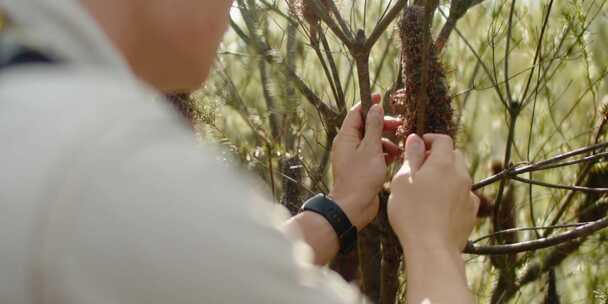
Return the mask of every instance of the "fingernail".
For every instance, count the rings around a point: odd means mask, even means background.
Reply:
[[[422,146],[423,144],[423,142],[421,138],[416,134],[410,134],[407,140],[409,141],[412,146],[417,148]]]
[[[371,111],[375,114],[382,115],[382,110],[383,110],[381,106],[379,104],[375,104],[370,108],[370,112]]]
[[[368,116],[374,116],[378,114],[377,108],[376,105],[372,105],[369,109],[367,115]]]
[[[414,141],[416,145],[416,146],[423,147],[424,147],[424,143],[422,139],[417,135],[413,138],[415,139]]]
[[[412,142],[408,143],[405,149],[406,151],[406,153],[413,154],[420,154],[423,149],[421,145],[416,141],[410,141]]]

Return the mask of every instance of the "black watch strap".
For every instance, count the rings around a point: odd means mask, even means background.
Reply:
[[[346,254],[355,248],[357,239],[357,231],[341,208],[332,200],[323,194],[318,194],[305,202],[300,211],[309,211],[317,213],[323,216],[330,224],[336,233],[337,233],[340,245],[340,254]]]

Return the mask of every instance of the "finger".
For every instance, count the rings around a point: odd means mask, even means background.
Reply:
[[[384,113],[382,107],[378,104],[376,104],[371,107],[369,111],[366,119],[365,134],[363,140],[367,146],[371,148],[380,150],[381,146],[381,139],[384,125],[383,121]]]
[[[361,103],[358,103],[352,107],[347,114],[344,120],[340,131],[342,134],[354,137],[356,136],[361,138],[361,133],[363,126],[362,112],[362,108]],[[378,104],[381,100],[382,96],[379,94],[373,94],[372,97],[372,104]],[[388,126],[392,126],[392,121]]]
[[[401,155],[402,151],[399,147],[399,146],[394,143],[388,139],[386,138],[382,138],[382,145],[383,151],[385,154],[385,160],[387,165],[391,163]]]
[[[409,162],[407,158],[407,156],[405,150],[404,151],[401,155],[400,154],[401,159],[404,163],[405,165],[406,163],[409,171]],[[427,149],[424,153],[424,157],[422,163],[423,164],[424,164],[430,155],[430,151],[428,150]],[[418,171],[420,168],[419,166]]]
[[[403,120],[398,118],[387,116],[384,117],[384,122],[383,131],[386,132],[392,132],[396,130],[403,124]]]
[[[471,202],[473,206],[473,213],[475,217],[477,217],[479,213],[479,210],[481,202],[480,198],[475,194],[472,192],[470,192],[471,200]]]
[[[342,124],[340,131],[341,134],[351,137],[361,138],[361,130],[363,126],[363,120],[361,114],[361,105],[362,104],[358,103],[349,110]]]
[[[466,159],[465,158],[461,151],[457,150],[455,151],[454,152],[454,158],[457,171],[457,172],[463,176],[465,176],[469,177],[470,175],[468,171]]]
[[[410,177],[411,180],[411,171],[409,163],[410,162],[404,161],[399,169],[395,175],[396,176],[402,176],[406,175]]]
[[[418,171],[424,162],[426,157],[425,143],[417,134],[412,134],[407,137],[405,145],[405,157],[409,165],[412,176],[417,171]]]
[[[430,156],[428,158],[428,163],[430,164],[449,163],[453,162],[454,152],[453,154],[454,147],[453,140],[448,135],[442,134],[426,134],[422,136],[427,147],[431,152]]]

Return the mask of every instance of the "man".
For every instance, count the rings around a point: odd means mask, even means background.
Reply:
[[[162,103],[159,93],[192,90],[205,80],[227,22],[231,0],[54,0],[0,0],[2,14],[0,51],[0,136],[3,146],[0,156],[0,296],[0,303],[354,303],[362,301],[360,293],[332,273],[310,263],[322,265],[353,244],[354,239],[345,239],[338,224],[344,224],[350,236],[370,223],[378,211],[377,195],[386,174],[385,152],[394,157],[398,150],[393,144],[382,142],[382,129],[395,127],[395,122],[384,118],[380,106],[373,106],[364,123],[358,106],[349,112],[333,146],[332,164],[335,180],[330,195],[316,198],[309,208],[289,220],[255,192],[242,173],[220,164],[212,148],[196,146],[189,131],[167,105]],[[472,303],[460,253],[474,224],[477,203],[470,193],[470,180],[461,154],[454,150],[452,141],[447,136],[428,134],[423,137],[409,136],[405,151],[407,163],[392,181],[392,194],[388,207],[389,219],[407,253],[409,303]]]

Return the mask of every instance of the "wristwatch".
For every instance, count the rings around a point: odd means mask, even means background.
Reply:
[[[350,221],[344,212],[334,201],[324,194],[320,193],[306,201],[302,206],[300,212],[309,211],[322,215],[330,224],[333,228],[337,235],[339,240],[340,248],[339,252],[342,254],[347,254],[355,248],[357,239],[357,229]]]

